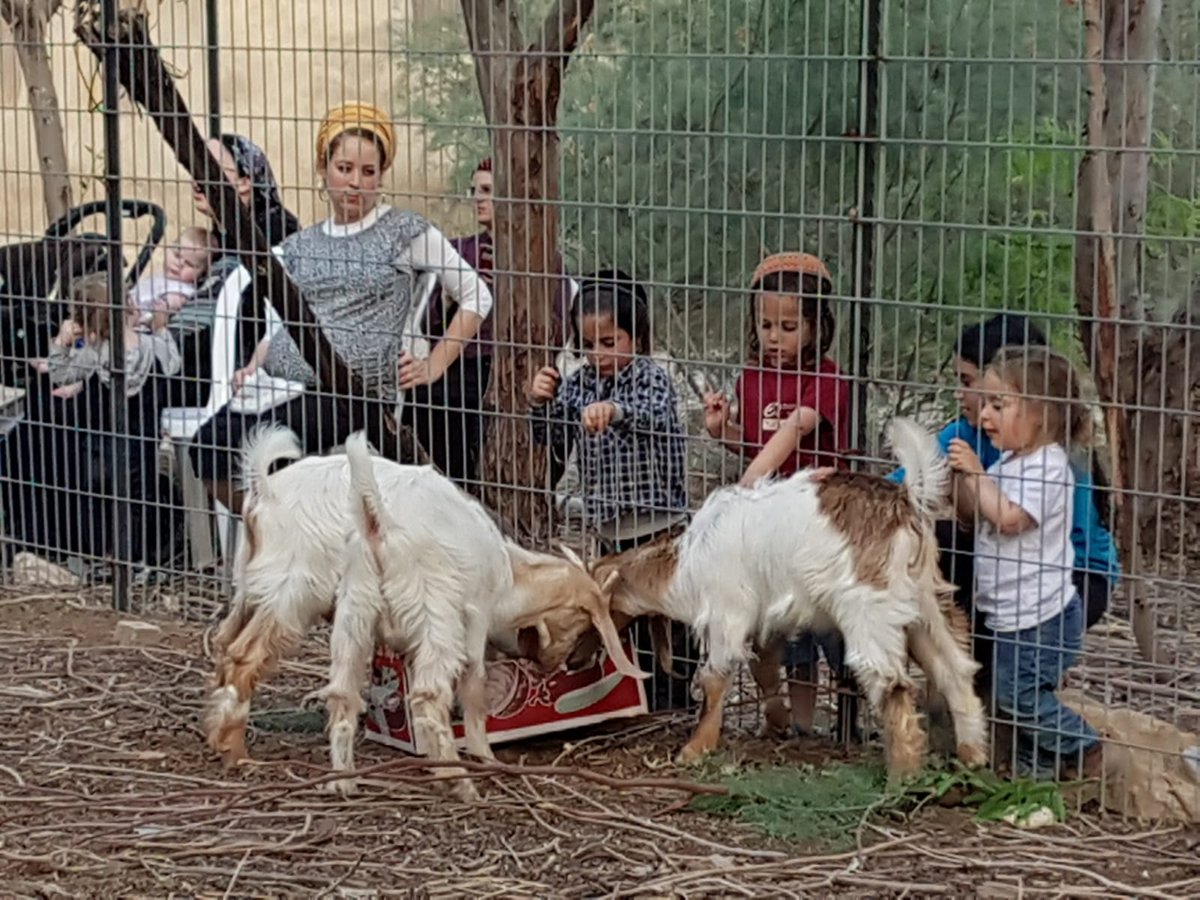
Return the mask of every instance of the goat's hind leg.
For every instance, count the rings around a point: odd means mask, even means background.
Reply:
[[[944,698],[953,718],[958,757],[963,764],[973,767],[986,765],[988,761],[985,717],[982,703],[974,690],[974,678],[979,666],[956,641],[944,621],[939,619],[926,625],[920,622],[909,628],[909,649],[913,658],[925,673],[932,687]]]
[[[331,768],[336,772],[348,772],[354,770],[354,747],[359,717],[364,708],[363,696],[375,642],[376,626],[382,607],[379,579],[366,557],[356,553],[352,546],[346,571],[339,585],[330,643],[330,678],[324,692],[327,709]],[[329,783],[328,788],[348,795],[356,788],[356,782],[354,778],[342,778]]]
[[[412,666],[414,676],[410,699],[413,716],[413,727],[422,742],[430,759],[439,762],[456,762],[460,760],[455,744],[450,715],[453,702],[453,677],[429,669],[428,658],[421,660],[422,653],[419,649]],[[478,799],[478,791],[468,777],[465,769],[439,766],[435,774],[452,780],[451,792],[464,802]]]
[[[226,642],[218,658],[215,681],[205,715],[205,729],[209,746],[220,755],[225,766],[229,767],[248,758],[245,735],[253,692],[260,680],[296,642],[296,636],[279,622],[272,609],[265,605],[258,605],[249,616],[246,611],[249,607],[239,604],[221,626],[218,640]]]

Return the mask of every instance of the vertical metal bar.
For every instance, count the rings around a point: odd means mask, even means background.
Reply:
[[[862,15],[859,87],[857,194],[853,249],[853,352],[855,384],[854,397],[855,412],[850,444],[861,452],[866,450],[868,420],[867,415],[867,384],[872,346],[872,330],[871,311],[867,305],[872,294],[876,231],[876,170],[880,133],[880,105],[879,88],[882,60],[882,0],[862,0]]]
[[[218,9],[218,0],[206,0],[206,24],[205,28],[206,50],[206,83],[208,99],[209,136],[218,137],[221,131],[220,54],[220,43]]]
[[[122,231],[119,95],[117,47],[118,0],[101,0],[101,21],[104,38],[103,119],[107,237],[108,292],[111,304],[109,324],[111,431],[101,437],[113,451],[121,451],[128,431],[126,393],[124,330],[126,291],[122,261]],[[130,528],[128,519],[130,475],[127,460],[119,452],[113,457],[111,505],[113,573],[113,607],[118,610],[128,610]]]

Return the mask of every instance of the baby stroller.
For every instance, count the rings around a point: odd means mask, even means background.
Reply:
[[[39,240],[0,246],[0,382],[11,387],[25,387],[32,374],[26,360],[46,355],[58,327],[68,314],[70,284],[73,279],[106,270],[108,263],[108,244],[105,235],[88,231],[75,232],[87,218],[107,212],[106,201],[95,201],[74,208],[50,226]],[[160,206],[141,200],[122,200],[122,218],[134,220],[151,218],[150,232],[125,278],[126,285],[132,287],[149,263],[155,250],[165,236],[166,216]]]
[[[69,316],[70,280],[107,268],[107,240],[96,233],[75,233],[85,218],[106,213],[104,201],[78,206],[48,229],[41,241],[0,248],[5,285],[0,290],[5,382],[26,388],[25,419],[4,441],[4,510],[11,551],[22,546],[48,557],[129,556],[134,560],[162,555],[160,549],[141,537],[153,535],[155,545],[174,531],[172,525],[145,527],[141,519],[153,520],[159,509],[158,497],[169,498],[157,476],[158,415],[166,389],[163,377],[152,377],[137,396],[126,401],[120,429],[112,416],[121,406],[95,378],[77,399],[55,398],[48,376],[37,374],[27,363],[31,357],[45,355],[62,320]],[[144,201],[128,200],[121,203],[123,219],[151,218],[148,236],[123,280],[127,288],[135,283],[165,235],[166,216],[159,206]],[[128,504],[130,511],[118,536],[114,511],[116,503]]]

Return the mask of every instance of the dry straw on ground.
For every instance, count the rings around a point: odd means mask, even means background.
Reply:
[[[644,721],[621,730],[506,749],[504,775],[479,772],[487,800],[475,807],[449,802],[406,758],[369,744],[363,747],[364,789],[355,799],[324,793],[324,736],[318,731],[258,731],[253,749],[259,764],[224,776],[204,751],[196,727],[208,666],[204,626],[167,622],[157,647],[123,647],[112,641],[115,614],[52,594],[0,594],[0,863],[7,895],[38,897],[265,896],[797,897],[835,891],[844,896],[993,896],[1179,897],[1200,895],[1200,834],[1181,827],[1148,827],[1082,815],[1063,827],[1035,833],[975,824],[966,811],[929,808],[909,822],[862,823],[859,850],[830,854],[768,840],[749,827],[685,811],[695,775],[673,770],[667,760],[687,729],[680,720]],[[325,669],[319,642],[310,642],[263,691],[261,708],[293,706],[319,682]],[[785,762],[811,757],[823,748],[737,739],[734,753]]]

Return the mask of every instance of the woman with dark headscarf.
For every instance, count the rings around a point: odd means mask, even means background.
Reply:
[[[279,244],[282,240],[300,229],[299,221],[283,204],[276,179],[266,154],[260,146],[244,136],[227,133],[208,141],[209,150],[218,161],[226,178],[234,185],[240,200],[250,207],[255,223],[264,233],[271,247]],[[193,185],[193,196],[196,210],[210,219],[215,217],[199,184]],[[218,229],[223,248],[234,249],[236,234]]]
[[[229,290],[240,290],[242,294],[232,353],[239,365],[250,357],[261,335],[267,315],[264,298],[258,298],[251,285],[243,286],[249,274],[236,250],[239,245],[236,223],[215,225],[215,215],[198,183],[193,185],[193,202],[198,213],[214,221],[221,254],[210,266],[209,276],[195,298],[173,319],[172,326],[177,333],[184,361],[184,378],[178,381],[172,396],[173,406],[196,407],[205,405],[213,374],[211,370],[211,332],[216,310],[223,293]],[[261,147],[242,135],[227,133],[208,141],[209,151],[218,162],[226,179],[232,183],[241,202],[249,207],[255,223],[273,248],[300,229],[298,219],[285,207],[269,160]]]

